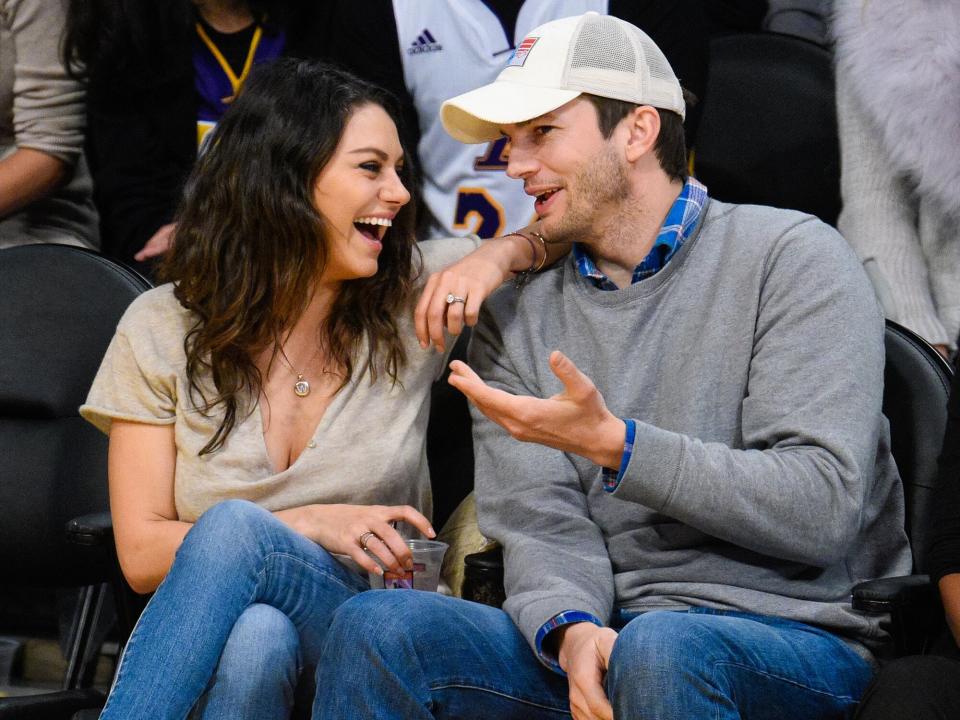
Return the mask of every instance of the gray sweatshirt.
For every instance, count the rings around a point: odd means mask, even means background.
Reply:
[[[850,590],[860,579],[909,573],[911,566],[899,477],[890,453],[888,423],[881,413],[884,356],[882,316],[857,258],[838,233],[814,218],[796,212],[710,201],[699,227],[669,264],[655,276],[618,291],[596,290],[569,262],[539,275],[523,290],[506,287],[487,300],[471,346],[470,363],[492,385],[518,394],[547,397],[563,390],[547,363],[551,350],[561,349],[596,383],[612,413],[638,421],[632,460],[614,494],[602,489],[601,469],[584,458],[516,440],[474,410],[478,510],[482,532],[505,545],[507,611],[534,648],[537,629],[559,612],[579,609],[607,622],[615,607],[635,611],[708,607],[778,616],[814,624],[867,643],[885,637],[877,621],[851,609]]]

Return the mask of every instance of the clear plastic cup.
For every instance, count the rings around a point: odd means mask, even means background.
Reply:
[[[420,539],[412,539],[406,541],[412,552],[414,567],[412,571],[398,574],[385,570],[383,577],[369,572],[370,586],[374,589],[413,589],[429,591],[436,591],[438,587],[441,567],[448,544],[439,541]]]

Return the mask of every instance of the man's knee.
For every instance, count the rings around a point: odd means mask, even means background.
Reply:
[[[705,675],[710,665],[715,665],[718,652],[722,654],[725,646],[724,639],[715,632],[706,616],[677,612],[662,611],[643,614],[626,625],[620,632],[610,658],[609,681],[614,691],[622,678],[627,686],[641,691],[646,687],[664,689],[664,684],[687,683],[692,678]]]
[[[425,649],[435,649],[444,637],[449,641],[450,631],[445,622],[444,598],[436,593],[396,590],[362,592],[346,601],[335,611],[327,636],[326,644],[337,643],[345,649],[353,649],[386,657],[392,657]]]

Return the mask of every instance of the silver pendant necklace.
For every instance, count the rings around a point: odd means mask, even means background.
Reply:
[[[297,396],[302,398],[308,396],[311,391],[310,383],[305,378],[303,373],[297,371],[287,357],[283,349],[282,345],[278,345],[282,358],[292,373],[297,376],[297,380],[293,386],[293,391]]]

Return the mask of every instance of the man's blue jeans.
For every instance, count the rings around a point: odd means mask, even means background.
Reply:
[[[567,680],[542,666],[506,614],[496,609],[430,593],[381,591],[360,594],[339,607],[328,631],[318,675],[313,720],[457,718],[539,720],[569,717]],[[869,664],[839,639],[824,631],[792,621],[740,613],[694,610],[687,612],[652,612],[635,617],[622,628],[610,659],[605,688],[616,717],[624,720],[771,719],[796,718],[806,720],[850,717],[873,672]]]
[[[217,669],[228,638],[248,648],[224,656],[260,662],[250,639],[267,633],[280,633],[280,647],[297,644],[304,667],[316,665],[333,611],[346,600],[369,587],[367,580],[339,563],[320,546],[293,531],[262,508],[248,502],[235,500],[219,504],[204,513],[187,535],[168,574],[148,604],[128,642],[102,718],[185,718],[207,689],[215,672],[229,675],[231,662]],[[282,687],[263,687],[262,707],[247,708],[246,717],[287,717],[290,708],[281,706],[289,692]],[[215,686],[198,710],[207,718],[222,714],[227,709]]]

